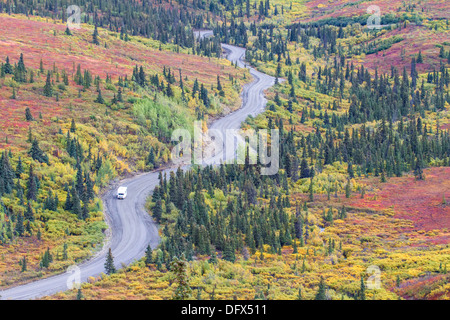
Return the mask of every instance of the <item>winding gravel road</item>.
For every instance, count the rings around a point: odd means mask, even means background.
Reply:
[[[104,266],[107,249],[111,248],[117,268],[127,265],[144,256],[147,245],[150,244],[152,248],[156,248],[160,241],[160,237],[158,233],[158,227],[144,208],[145,201],[159,181],[157,172],[149,172],[121,181],[119,185],[128,187],[128,197],[124,200],[118,200],[114,197],[118,185],[113,186],[103,197],[103,201],[105,209],[105,216],[109,226],[108,233],[109,240],[102,250],[90,260],[79,265],[79,274],[81,282],[85,282],[89,277],[98,276],[104,271]],[[275,79],[252,68],[249,68],[254,80],[244,86],[242,94],[243,105],[240,109],[212,123],[210,128],[224,131],[228,129],[238,129],[243,121],[250,115],[255,116],[264,110],[266,103],[264,96],[264,91],[273,85]],[[67,282],[73,274],[69,273],[64,273],[27,284],[0,291],[0,299],[16,299],[20,300],[37,298],[68,289]],[[233,62],[237,62],[239,67],[247,67],[244,61],[245,49],[229,45],[222,44],[223,49],[227,52],[227,59]],[[170,168],[163,171],[168,174],[177,168]]]

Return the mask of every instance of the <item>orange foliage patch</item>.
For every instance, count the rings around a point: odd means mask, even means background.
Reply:
[[[380,13],[382,16],[387,13],[398,13],[402,14],[406,12],[407,7],[404,5],[404,1],[398,0],[383,0],[371,1],[349,0],[335,0],[326,2],[322,0],[313,0],[305,3],[305,5],[309,11],[307,17],[301,21],[304,22],[309,22],[316,21],[327,18],[347,17],[362,16],[367,14],[367,8],[372,5],[377,5],[380,9]],[[434,19],[441,18],[449,18],[450,6],[450,2],[443,0],[433,0],[424,2],[408,3],[417,5],[414,12],[419,13],[423,16]]]
[[[412,279],[405,282],[400,285],[400,287],[395,289],[396,293],[407,299],[416,299],[439,300],[443,300],[450,296],[450,289],[448,285],[447,286],[444,284],[449,283],[450,275],[432,275],[423,277],[416,279]]]
[[[99,76],[104,80],[107,74],[116,82],[119,76],[131,78],[133,68],[137,65],[142,65],[147,74],[161,73],[163,66],[170,67],[178,81],[178,70],[192,82],[196,78],[207,86],[216,83],[218,74],[224,84],[230,76],[238,79],[240,71],[216,59],[162,50],[144,44],[148,39],[142,39],[125,42],[104,29],[99,29],[100,46],[92,44],[92,26],[83,25],[80,30],[72,30],[73,36],[65,36],[66,25],[52,20],[33,17],[28,19],[24,16],[0,14],[0,62],[4,62],[7,56],[12,66],[18,61],[21,53],[23,53],[25,66],[30,70],[34,70],[34,84],[21,84],[15,91],[16,99],[11,99],[14,91],[5,80],[0,81],[0,140],[0,149],[15,147],[22,143],[21,138],[25,137],[30,123],[25,121],[25,108],[30,108],[32,114],[36,119],[42,112],[44,126],[51,126],[51,119],[66,119],[69,113],[66,108],[84,110],[84,114],[94,106],[93,101],[98,93],[91,90],[81,98],[77,98],[79,88],[73,80],[78,64],[83,72],[88,69],[93,77]],[[69,82],[66,91],[59,90],[59,101],[55,101],[55,97],[49,98],[42,95],[46,72],[42,75],[36,74],[42,60],[44,70],[57,70],[61,75],[62,69],[68,73]],[[110,100],[113,93],[103,90],[104,99]],[[54,83],[54,89],[56,92],[58,83]]]
[[[412,175],[398,178],[391,178],[388,183],[382,184],[378,184],[381,190],[362,199],[352,200],[351,205],[357,207],[373,208],[379,210],[387,209],[391,207],[395,210],[395,218],[412,220],[418,229],[428,231],[436,229],[450,229],[450,167],[443,167],[439,168],[433,168],[424,170],[425,176],[425,180],[416,180]],[[450,239],[446,236],[435,240],[441,243],[450,243]],[[442,204],[445,196],[447,204]]]
[[[434,69],[439,71],[440,61],[443,59],[439,57],[440,48],[435,45],[450,42],[450,33],[441,32],[437,33],[423,26],[409,25],[406,28],[398,29],[391,31],[380,37],[376,38],[376,41],[381,41],[396,36],[403,38],[404,40],[394,44],[389,49],[373,54],[367,55],[362,59],[364,67],[373,70],[376,68],[383,73],[389,73],[393,64],[400,72],[405,66],[409,73],[411,69],[411,61],[414,56],[416,59],[420,51],[423,57],[423,63],[417,64],[416,68],[419,73],[424,73]],[[357,64],[357,59],[352,61]],[[448,46],[445,51],[448,51]],[[403,57],[402,50],[404,51]]]
[[[26,66],[35,69],[39,68],[41,58],[45,69],[53,69],[53,64],[60,69],[64,69],[70,74],[75,74],[77,64],[81,65],[82,70],[88,69],[95,75],[100,75],[103,79],[108,73],[114,80],[119,76],[131,76],[133,67],[137,64],[142,65],[147,69],[160,72],[163,66],[171,67],[175,71],[181,68],[184,76],[195,77],[204,83],[215,83],[216,75],[227,74],[237,74],[236,70],[211,61],[203,57],[166,51],[161,51],[133,41],[127,42],[123,41],[118,38],[109,36],[104,29],[99,29],[100,46],[92,45],[92,38],[93,29],[83,24],[81,29],[71,31],[74,35],[69,37],[64,34],[67,25],[59,23],[54,24],[52,20],[44,21],[28,20],[21,16],[13,16],[1,15],[0,24],[0,58],[3,62],[7,55],[12,63],[16,62],[23,52]],[[108,47],[104,47],[105,41]]]

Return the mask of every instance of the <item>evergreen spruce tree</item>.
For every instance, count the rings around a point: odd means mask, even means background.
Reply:
[[[30,149],[28,153],[33,159],[38,161],[42,163],[47,163],[48,165],[48,157],[40,148],[38,142],[35,137],[35,139],[32,142],[31,148]]]
[[[189,280],[188,276],[187,271],[188,264],[183,255],[181,258],[175,257],[171,263],[170,270],[173,273],[177,286],[173,295],[172,300],[185,300],[191,297],[192,293],[192,290],[189,284]]]
[[[34,217],[34,213],[31,205],[31,201],[28,201],[27,206],[27,210],[26,210],[24,218],[29,221],[33,221],[35,220]]]
[[[76,301],[77,300],[82,300],[84,297],[82,293],[81,289],[80,287],[77,291]]]
[[[173,97],[174,95],[170,82],[167,83],[166,91],[166,95],[169,97]]]
[[[25,111],[25,115],[26,121],[33,121],[34,119],[29,108],[27,107]]]
[[[321,277],[319,285],[318,292],[316,293],[315,300],[327,300],[326,296],[326,292],[325,285],[323,277]]]
[[[421,51],[419,51],[419,52],[416,63],[421,63],[419,64],[423,63],[423,59]]]
[[[303,300],[302,293],[302,291],[300,287],[298,290],[297,300]]]
[[[313,179],[311,176],[310,180],[309,193],[309,201],[312,202],[314,201],[314,190]]]
[[[114,265],[114,261],[112,253],[111,248],[109,248],[108,253],[106,259],[106,261],[104,265],[106,274],[110,275],[111,274],[116,273],[116,269]]]
[[[71,192],[69,188],[68,187],[67,192],[65,203],[64,206],[64,210],[71,211],[73,206],[72,200],[71,197]]]
[[[424,168],[423,162],[422,155],[418,155],[416,159],[414,173],[416,180],[424,180],[425,178],[424,174],[423,173],[423,166]]]
[[[153,147],[151,147],[150,150],[147,160],[147,163],[153,165],[154,167],[155,163],[155,155]]]
[[[90,175],[88,171],[86,171],[84,180],[85,182],[85,201],[87,202],[90,200],[94,199],[95,195],[94,190],[94,182],[91,180]]]
[[[69,259],[68,258],[68,253],[67,251],[68,247],[67,243],[64,243],[63,248],[63,255],[62,259],[65,260]]]
[[[46,81],[44,88],[43,94],[47,97],[51,97],[53,94],[53,89],[50,76],[50,71],[48,71]]]
[[[93,44],[98,45],[100,44],[98,37],[98,32],[97,25],[95,25],[95,27],[93,35],[92,34],[93,40]]]
[[[209,108],[210,104],[210,100],[208,96],[208,91],[204,85],[202,84],[201,83],[200,92],[200,98],[203,102],[204,106],[207,108]]]
[[[16,96],[16,92],[15,87],[13,87],[13,91],[12,94],[11,99],[16,99],[17,97]]]
[[[22,213],[19,213],[17,217],[16,225],[15,227],[15,231],[19,237],[23,236],[24,232],[24,221]]]
[[[75,133],[76,131],[76,124],[74,118],[72,118],[71,123],[70,132]]]
[[[26,257],[23,257],[23,258],[21,262],[21,271],[22,273],[26,271],[27,271],[27,261]]]
[[[384,170],[381,172],[380,181],[381,183],[385,183],[386,182],[386,178]]]
[[[85,203],[83,202],[82,210],[82,214],[81,218],[84,220],[85,220],[90,217],[89,211],[87,203]]]
[[[160,222],[162,215],[162,211],[163,211],[162,207],[162,203],[161,199],[158,199],[154,206],[152,212],[153,210],[153,216],[158,223]]]
[[[13,68],[14,67],[10,64],[9,59],[9,58],[7,55],[6,60],[4,66],[4,73],[7,74],[12,74],[14,73]]]
[[[234,248],[232,246],[231,241],[226,241],[226,242],[223,254],[223,259],[234,263],[236,259],[235,252]]]
[[[158,271],[161,271],[162,269],[162,264],[161,257],[158,255],[156,262],[156,267]]]
[[[29,172],[29,176],[27,184],[27,192],[26,196],[28,200],[37,200],[37,197],[38,187],[36,183],[36,178],[34,174],[34,171],[32,163],[30,166]]]
[[[95,101],[93,101],[100,104],[104,104],[105,102],[102,96],[101,91],[102,90],[98,90],[98,95]]]
[[[71,190],[72,206],[72,213],[76,215],[79,218],[77,219],[83,220],[83,212],[81,204],[81,201],[77,191],[73,186]]]
[[[117,101],[119,102],[123,102],[122,90],[120,86],[118,90]]]
[[[346,198],[350,198],[351,195],[350,180],[347,180],[347,182],[345,186],[345,194]]]
[[[210,249],[211,253],[211,254],[209,259],[208,262],[214,264],[218,262],[217,257],[216,251],[214,247]]]
[[[149,244],[146,249],[145,254],[145,264],[148,266],[153,263],[153,256],[152,258],[153,253],[152,249],[150,245],[151,244]]]
[[[361,274],[360,286],[359,299],[362,300],[366,300],[365,291],[366,289],[363,276]]]
[[[43,268],[48,268],[50,264],[53,260],[52,255],[51,256],[50,251],[48,247],[41,259],[40,263],[40,267]]]
[[[349,162],[348,165],[348,170],[347,168],[348,174],[350,179],[353,179],[354,177],[354,171],[353,169],[352,162]]]
[[[83,200],[84,187],[83,178],[83,172],[80,163],[77,163],[76,167],[77,171],[75,179],[75,187],[77,192],[80,197],[81,200]]]

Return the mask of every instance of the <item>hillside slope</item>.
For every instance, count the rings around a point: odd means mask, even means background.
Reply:
[[[233,67],[224,60],[191,55],[187,50],[152,40],[131,36],[125,41],[116,33],[98,28],[100,45],[93,44],[94,27],[83,24],[81,30],[72,30],[71,35],[65,34],[66,24],[41,18],[0,14],[0,57],[3,72],[0,81],[0,148],[7,151],[3,169],[15,174],[11,181],[16,187],[0,188],[2,199],[0,250],[3,258],[0,262],[2,287],[62,270],[73,263],[87,258],[103,239],[102,205],[96,195],[114,178],[159,167],[168,161],[171,130],[176,127],[191,128],[193,119],[200,117],[207,120],[236,109],[239,105],[240,84],[246,82],[244,72]],[[41,263],[48,247],[54,262],[43,268]],[[133,75],[136,67],[144,72],[145,84],[139,83]],[[29,180],[36,182],[36,190],[29,194]],[[47,97],[45,90],[48,75],[51,92]],[[38,148],[28,155],[33,140]],[[26,71],[17,68],[19,60],[23,62]],[[83,198],[88,188],[89,198]],[[32,180],[29,174],[33,164]]]

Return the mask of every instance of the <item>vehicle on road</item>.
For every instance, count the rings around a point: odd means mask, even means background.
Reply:
[[[128,264],[144,256],[150,242],[152,248],[156,248],[161,241],[158,231],[158,227],[146,210],[144,206],[147,197],[159,182],[158,171],[152,171],[126,180],[127,187],[121,186],[117,189],[108,190],[102,198],[105,209],[105,213],[111,234],[111,248],[115,255],[115,261],[124,261]],[[239,110],[215,121],[210,127],[223,131],[229,128],[240,128],[240,124],[250,115],[255,115],[264,111],[265,101],[263,93],[265,89],[274,84],[274,78],[251,69],[251,74],[255,80],[249,85],[244,87],[243,96],[254,97],[243,104]],[[62,274],[6,289],[0,288],[0,300],[11,299],[34,299],[68,289],[67,288],[68,273]],[[85,282],[90,276],[96,277],[105,271],[104,266],[107,250],[79,265],[81,272],[81,282]],[[225,44],[221,44],[227,51],[227,57],[230,61],[237,62],[239,67],[244,66],[245,49]],[[116,205],[116,200],[126,198],[126,190],[120,198],[119,193],[125,190],[120,188],[130,189],[132,195],[123,206]],[[131,213],[136,219],[125,220]]]
[[[118,199],[122,199],[122,200],[126,198],[127,194],[127,187],[120,187],[118,188],[117,197]]]

